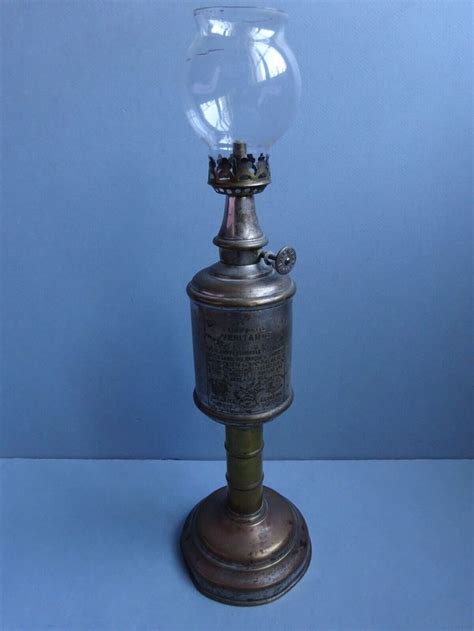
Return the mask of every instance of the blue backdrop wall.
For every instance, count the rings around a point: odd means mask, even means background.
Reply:
[[[195,271],[217,258],[211,239],[220,224],[223,200],[206,187],[206,148],[188,127],[180,108],[180,66],[195,30],[189,2],[15,2],[2,2],[2,241],[1,456],[207,458],[222,457],[223,428],[205,419],[192,405],[193,370],[186,284]],[[472,455],[471,344],[471,234],[472,148],[471,8],[469,2],[272,2],[290,13],[288,36],[300,63],[304,87],[299,118],[271,153],[274,183],[257,199],[262,225],[275,248],[289,241],[297,248],[294,354],[295,404],[266,430],[268,457],[306,458],[461,457]]]

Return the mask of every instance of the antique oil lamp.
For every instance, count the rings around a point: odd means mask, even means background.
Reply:
[[[198,32],[189,50],[186,65],[185,105],[187,117],[197,134],[207,142],[210,150],[208,183],[225,198],[224,219],[214,242],[219,249],[220,261],[196,274],[188,286],[191,308],[196,384],[193,398],[198,408],[212,419],[226,425],[227,484],[201,501],[188,516],[181,537],[181,548],[189,571],[198,589],[211,598],[234,605],[255,605],[270,602],[290,590],[306,571],[311,557],[311,543],[303,516],[291,502],[262,483],[263,424],[275,418],[291,405],[293,396],[290,377],[292,318],[292,301],[296,286],[288,275],[297,259],[292,247],[284,247],[276,254],[264,249],[267,243],[256,216],[255,198],[270,182],[268,149],[285,132],[295,112],[300,92],[299,68],[283,34],[287,16],[279,10],[243,7],[214,7],[195,10]]]

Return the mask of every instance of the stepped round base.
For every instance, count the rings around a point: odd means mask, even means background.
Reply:
[[[203,500],[189,513],[181,537],[181,548],[187,565],[197,588],[207,597],[229,604],[243,606],[259,605],[273,601],[291,589],[305,573],[311,559],[311,544],[305,521],[298,509],[284,497],[268,487],[264,487],[264,499],[261,511],[250,518],[245,519],[229,510],[227,503],[227,487],[222,487]]]

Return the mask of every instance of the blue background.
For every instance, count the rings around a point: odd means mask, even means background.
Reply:
[[[2,3],[2,341],[1,456],[48,457],[221,458],[223,429],[202,416],[192,405],[193,369],[186,283],[197,270],[217,258],[211,240],[221,222],[222,200],[206,184],[206,147],[192,134],[181,111],[179,69],[195,30],[190,2],[25,2]],[[381,458],[464,457],[473,455],[471,417],[471,215],[472,153],[471,5],[466,2],[300,2],[272,3],[290,11],[288,38],[302,67],[303,95],[298,119],[272,152],[273,184],[258,200],[261,222],[274,247],[291,242],[298,252],[294,339],[294,406],[266,430],[268,458]]]

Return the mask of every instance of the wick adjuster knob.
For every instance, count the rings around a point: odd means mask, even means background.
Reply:
[[[284,275],[289,273],[294,267],[296,260],[296,253],[295,249],[289,246],[283,246],[276,254],[272,252],[262,252],[265,263],[274,267],[278,273]]]

